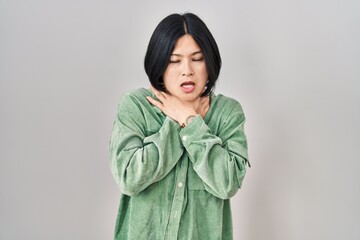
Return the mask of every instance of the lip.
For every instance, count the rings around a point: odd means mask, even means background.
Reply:
[[[180,85],[182,89],[185,93],[190,93],[194,91],[195,89],[195,83],[191,81],[188,81],[184,82]]]

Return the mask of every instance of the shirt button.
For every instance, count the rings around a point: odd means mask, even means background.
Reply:
[[[182,138],[183,141],[186,141],[187,140],[187,136],[185,134]]]
[[[178,184],[178,188],[179,186],[181,188],[183,185],[182,181],[181,183],[180,181]]]

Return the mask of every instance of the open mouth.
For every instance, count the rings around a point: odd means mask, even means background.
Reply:
[[[187,93],[188,93],[192,92],[195,88],[195,83],[190,81],[188,81],[181,84],[181,86],[182,90]]]

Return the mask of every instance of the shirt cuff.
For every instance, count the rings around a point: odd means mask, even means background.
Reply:
[[[206,133],[209,129],[208,127],[200,115],[197,115],[186,127],[181,129],[179,133],[179,135],[184,145],[186,145],[186,142],[189,142],[195,139],[201,138],[202,135]]]

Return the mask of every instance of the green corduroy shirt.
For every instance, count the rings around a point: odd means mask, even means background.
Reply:
[[[179,124],[162,113],[160,109],[150,104],[145,97],[150,96],[155,97],[150,90],[142,88],[127,93],[123,95],[118,106],[109,147],[111,171],[122,193],[115,228],[115,240],[225,240],[232,239],[232,222],[230,204],[230,199],[240,188],[245,175],[248,161],[247,142],[244,132],[244,114],[240,105],[236,100],[220,95],[212,94],[210,100],[210,108],[204,119],[198,116],[185,128],[181,128]]]

